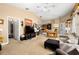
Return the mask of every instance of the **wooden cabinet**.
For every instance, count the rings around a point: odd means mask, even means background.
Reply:
[[[57,38],[58,34],[57,32],[49,32],[48,31],[47,36]]]

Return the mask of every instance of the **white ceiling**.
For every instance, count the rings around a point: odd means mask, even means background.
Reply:
[[[36,13],[37,16],[38,14],[39,18],[40,16],[42,20],[49,20],[54,19],[60,17],[61,17],[67,14],[71,11],[72,11],[73,8],[75,4],[71,3],[25,3],[27,4],[17,3],[15,4],[14,2],[13,4],[9,4],[11,5],[22,8],[22,9],[29,10],[32,12]]]

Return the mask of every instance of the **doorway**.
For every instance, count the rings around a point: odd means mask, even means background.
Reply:
[[[14,38],[14,26],[13,21],[9,20],[8,21],[8,33],[9,39]]]
[[[8,39],[9,41],[13,39],[18,40],[20,40],[20,20],[12,17],[8,17]]]

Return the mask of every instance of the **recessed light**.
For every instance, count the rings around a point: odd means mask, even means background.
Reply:
[[[41,15],[40,18],[42,17]]]
[[[40,6],[37,6],[37,8],[40,8]]]
[[[25,8],[25,10],[29,10],[29,8]]]
[[[51,5],[51,7],[55,7],[55,5]]]

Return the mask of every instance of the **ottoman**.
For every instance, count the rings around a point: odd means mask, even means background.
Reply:
[[[52,50],[57,50],[55,49],[59,48],[59,41],[57,40],[49,39],[44,42],[44,47],[47,48],[48,48]]]

